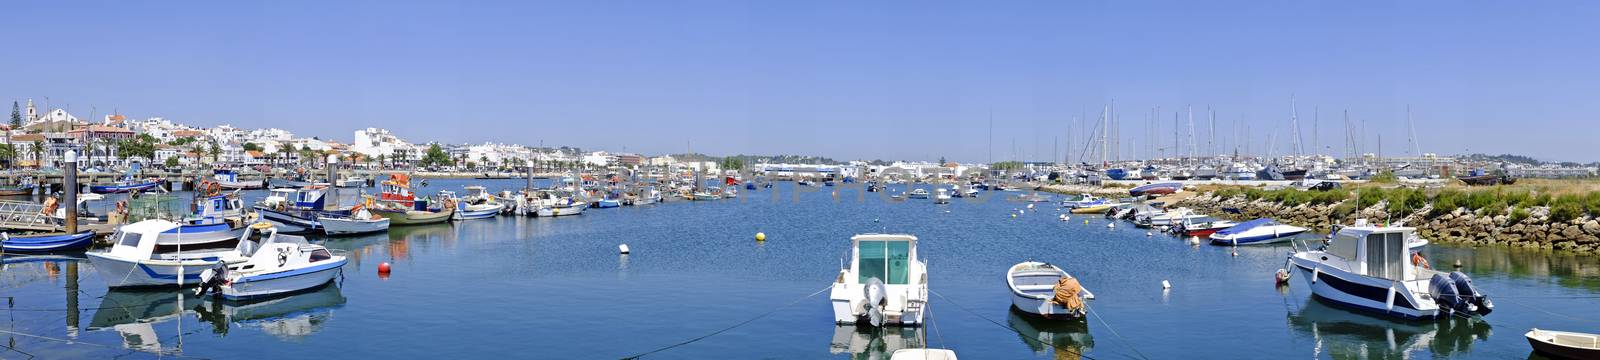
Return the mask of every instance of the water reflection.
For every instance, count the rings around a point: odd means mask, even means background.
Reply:
[[[925,336],[919,328],[890,327],[886,328],[868,327],[859,327],[852,325],[835,326],[834,334],[829,346],[830,354],[849,354],[851,359],[889,359],[893,352],[900,349],[919,348],[925,347]]]
[[[1553,252],[1539,250],[1495,248],[1491,247],[1467,248],[1436,246],[1429,246],[1425,251],[1427,256],[1438,269],[1451,269],[1457,260],[1462,263],[1462,270],[1476,277],[1480,274],[1506,274],[1513,279],[1534,279],[1544,282],[1552,282],[1568,288],[1578,288],[1594,291],[1600,291],[1600,262],[1596,262],[1594,256],[1582,256],[1569,253]]]
[[[346,300],[336,285],[332,282],[315,290],[290,296],[249,302],[229,302],[198,297],[190,291],[146,290],[111,290],[104,296],[88,327],[89,331],[113,331],[121,336],[125,348],[143,351],[161,352],[164,348],[162,341],[181,341],[177,326],[167,323],[186,314],[194,314],[199,321],[210,324],[212,333],[226,336],[235,324],[245,328],[255,328],[284,340],[292,340],[310,335],[322,329],[334,310],[343,306]]]
[[[1052,359],[1079,359],[1083,358],[1082,354],[1092,349],[1094,345],[1093,337],[1088,331],[1087,323],[1081,320],[1075,321],[1056,321],[1043,319],[1023,313],[1013,307],[1009,312],[1007,321],[1009,326],[1018,331],[1020,340],[1036,354],[1041,355],[1053,350]]]
[[[1426,351],[1437,357],[1445,357],[1468,352],[1474,343],[1487,340],[1491,332],[1491,325],[1479,319],[1452,318],[1433,321],[1396,321],[1366,315],[1334,307],[1314,298],[1305,303],[1298,313],[1290,314],[1288,318],[1291,329],[1314,340],[1318,358],[1324,353],[1333,358],[1375,358],[1396,359],[1413,357],[1417,351]]]

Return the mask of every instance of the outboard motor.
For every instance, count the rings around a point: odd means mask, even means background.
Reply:
[[[1471,279],[1465,274],[1459,271],[1449,273],[1450,279],[1454,282],[1459,294],[1468,301],[1476,306],[1475,312],[1480,315],[1486,315],[1493,311],[1493,305],[1486,295],[1476,289]]]
[[[1466,312],[1470,313],[1470,303],[1460,295],[1454,281],[1444,274],[1435,274],[1430,280],[1430,289],[1435,300],[1440,309],[1451,313],[1462,312]]]
[[[886,306],[886,289],[884,283],[876,277],[869,278],[864,288],[865,302],[862,314],[858,320],[858,324],[863,322],[863,321],[875,327],[882,326],[885,317],[882,313],[883,306]]]
[[[219,295],[221,291],[221,286],[227,277],[227,267],[225,263],[219,261],[211,268],[204,270],[200,275],[200,286],[197,290],[196,295],[201,296],[211,293],[214,295]]]

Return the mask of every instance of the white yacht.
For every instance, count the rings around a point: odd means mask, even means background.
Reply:
[[[952,197],[947,189],[941,188],[937,188],[933,197],[934,203],[939,204],[947,204],[951,202]]]
[[[1415,228],[1370,226],[1359,220],[1356,225],[1343,228],[1321,249],[1299,251],[1289,257],[1294,275],[1303,278],[1317,297],[1349,307],[1385,315],[1411,319],[1427,319],[1457,315],[1461,316],[1486,315],[1494,309],[1492,303],[1472,282],[1468,276],[1460,272],[1446,273],[1429,269],[1416,260],[1407,243]]]
[[[852,237],[851,261],[838,274],[831,290],[830,299],[836,324],[848,324],[862,326],[921,326],[924,322],[924,315],[927,308],[928,292],[926,265],[918,256],[916,251],[917,237],[906,234],[860,234]]]

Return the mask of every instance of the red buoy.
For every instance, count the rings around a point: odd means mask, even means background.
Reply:
[[[386,274],[390,273],[391,267],[389,263],[388,262],[384,262],[379,264],[378,268],[378,272],[381,274]]]

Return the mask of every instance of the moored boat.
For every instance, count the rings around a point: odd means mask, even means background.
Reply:
[[[1018,310],[1031,315],[1057,320],[1082,319],[1088,313],[1084,301],[1093,299],[1094,295],[1082,286],[1077,280],[1055,265],[1036,261],[1026,261],[1009,267],[1006,274],[1007,285],[1011,292],[1012,306]]]
[[[90,231],[83,231],[75,234],[44,234],[18,235],[14,236],[9,233],[0,233],[0,252],[11,253],[24,253],[47,252],[82,250],[88,247],[92,242],[94,233]]]
[[[1283,224],[1269,218],[1261,218],[1240,223],[1227,229],[1220,230],[1214,233],[1210,237],[1212,244],[1227,245],[1247,245],[1266,244],[1287,241],[1291,237],[1305,232],[1309,229],[1296,226]]]
[[[1182,190],[1182,183],[1171,182],[1169,183],[1156,183],[1144,185],[1131,189],[1129,192],[1131,196],[1161,195],[1176,193]]]
[[[1600,335],[1584,333],[1544,330],[1535,328],[1524,334],[1533,349],[1540,354],[1554,358],[1577,360],[1590,359],[1600,359]]]
[[[217,169],[213,171],[213,181],[219,185],[222,189],[260,189],[265,187],[265,182],[262,180],[242,180],[236,171],[229,169]]]
[[[125,178],[114,183],[103,185],[90,185],[90,192],[99,194],[120,193],[137,192],[155,188],[164,182],[162,179],[155,179],[137,180],[130,178]]]
[[[111,288],[188,285],[197,285],[200,273],[219,261],[225,263],[244,261],[235,248],[190,250],[177,248],[175,252],[156,252],[157,240],[164,232],[180,228],[179,224],[163,220],[147,220],[122,226],[111,237],[113,243],[110,249],[103,252],[90,252],[86,254],[96,270]]]
[[[1429,269],[1416,259],[1421,257],[1411,252],[1407,245],[1414,228],[1370,226],[1359,220],[1356,225],[1340,229],[1325,247],[1295,252],[1288,259],[1295,276],[1300,276],[1312,290],[1314,295],[1346,307],[1382,315],[1411,319],[1431,319],[1440,317],[1485,315],[1493,311],[1493,304],[1472,282],[1466,274],[1459,272],[1446,273]]]
[[[928,287],[926,265],[917,255],[917,237],[906,234],[862,234],[851,237],[852,248],[850,261],[837,275],[829,295],[836,324],[851,324],[861,326],[919,326],[923,324],[928,301]]]
[[[925,189],[921,188],[917,188],[907,192],[907,197],[913,199],[928,199],[930,196],[929,192]]]
[[[443,223],[451,220],[457,209],[453,206],[441,206],[437,208],[430,208],[428,200],[415,200],[411,202],[413,208],[401,208],[397,206],[390,207],[386,206],[373,206],[369,211],[390,220],[390,225],[417,225]]]
[[[365,205],[358,205],[349,216],[318,216],[318,222],[324,226],[324,232],[328,235],[350,235],[381,232],[386,232],[392,220],[368,211]]]
[[[201,292],[214,288],[218,290],[215,294],[230,300],[238,300],[288,294],[318,287],[331,281],[347,262],[346,257],[334,254],[324,246],[311,244],[302,237],[277,233],[276,229],[265,223],[259,223],[251,226],[236,250],[248,260],[219,266],[202,272],[201,279],[204,283]]]

